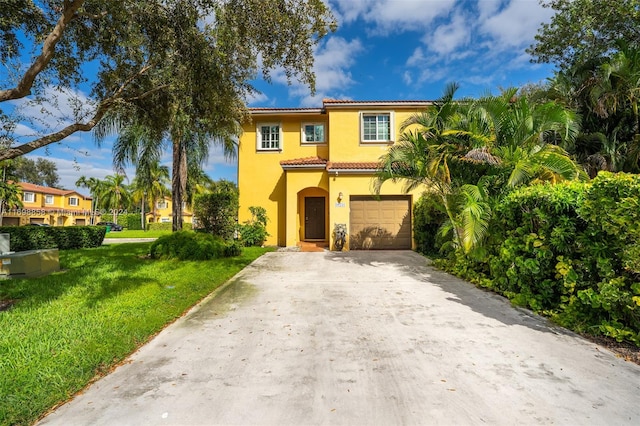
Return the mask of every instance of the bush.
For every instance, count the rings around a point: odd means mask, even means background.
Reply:
[[[161,258],[168,259],[175,258],[181,260],[207,260],[216,258],[236,256],[241,254],[241,250],[237,250],[233,243],[226,244],[221,238],[204,233],[198,233],[190,231],[179,231],[159,238],[150,246],[150,256],[153,258]]]
[[[233,191],[231,187],[228,190],[200,195],[195,199],[194,206],[194,214],[198,219],[199,226],[203,231],[219,237],[225,240],[229,240],[233,239],[236,228],[236,221],[238,213],[238,196],[237,191]]]
[[[117,220],[117,224],[131,230],[142,230],[141,217],[141,213],[123,213],[118,215]],[[108,222],[113,222],[113,214],[103,214],[101,217],[101,221]]]
[[[147,226],[147,230],[169,231],[172,231],[172,223],[148,223]],[[192,224],[191,223],[183,222],[183,230],[187,231],[188,230],[192,230],[193,228]]]
[[[552,316],[556,321],[577,331],[601,334],[640,345],[640,201],[640,176],[621,173],[616,174],[601,172],[591,183],[578,183],[534,185],[518,189],[502,199],[495,209],[490,227],[491,235],[483,248],[489,269],[483,271],[481,262],[476,262],[468,256],[438,263],[446,269],[507,296],[515,303]]]
[[[252,215],[251,219],[238,227],[240,236],[241,242],[245,247],[256,246],[262,246],[269,235],[265,228],[268,220],[265,208],[252,206],[248,208]]]
[[[436,194],[430,193],[424,193],[414,206],[414,221],[413,225],[415,242],[417,251],[423,254],[432,255],[437,254],[442,243],[437,239],[438,231],[442,224],[448,219],[441,200]]]
[[[10,234],[10,250],[17,251],[56,248],[62,250],[99,247],[103,242],[106,232],[106,227],[98,226],[78,226],[58,227],[30,226],[18,227],[13,226],[9,227],[0,227],[0,233],[6,233]]]

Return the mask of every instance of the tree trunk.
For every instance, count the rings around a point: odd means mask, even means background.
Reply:
[[[145,231],[146,231],[145,210],[145,194],[143,193],[141,204],[141,222],[142,230]]]
[[[187,167],[187,155],[185,147],[180,136],[174,138],[173,144],[172,181],[172,215],[173,219],[172,228],[173,232],[182,230],[182,203],[186,189]]]

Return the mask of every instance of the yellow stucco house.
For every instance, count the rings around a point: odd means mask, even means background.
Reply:
[[[62,190],[23,182],[19,182],[22,192],[21,199],[24,207],[17,209],[11,209],[4,212],[2,226],[16,226],[32,224],[43,224],[53,226],[89,225],[91,217],[92,198],[71,190]]]
[[[172,200],[170,196],[167,196],[155,201],[155,209],[146,213],[147,223],[172,223],[173,218],[172,209]],[[183,203],[183,223],[193,223],[193,215],[184,201]]]
[[[385,182],[378,198],[373,194],[373,181],[379,157],[399,138],[401,125],[411,115],[424,110],[431,103],[427,101],[350,101],[325,99],[321,108],[254,108],[250,110],[252,121],[244,125],[238,152],[239,223],[250,219],[249,206],[261,206],[267,210],[269,236],[266,245],[295,246],[305,242],[314,242],[333,248],[333,232],[335,224],[347,224],[347,249],[414,249],[412,234],[412,206],[421,194],[421,189],[408,194],[403,192],[401,183]]]

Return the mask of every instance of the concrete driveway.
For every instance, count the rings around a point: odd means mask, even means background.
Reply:
[[[254,262],[225,286],[134,354],[128,362],[41,421],[45,425],[157,425],[252,424],[278,425],[323,424],[385,425],[398,424],[572,424],[614,425],[640,423],[640,368],[583,339],[554,326],[526,311],[512,308],[506,300],[427,266],[426,260],[414,252],[270,253]]]

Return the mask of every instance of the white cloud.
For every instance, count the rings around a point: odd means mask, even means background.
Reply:
[[[454,7],[457,0],[430,0],[426,2],[418,0],[332,0],[331,5],[339,20],[348,23],[360,19],[366,22],[376,24],[369,31],[375,33],[383,33],[402,32],[420,29],[427,27],[438,17],[447,15]]]
[[[357,39],[349,41],[341,37],[334,36],[327,39],[316,48],[313,70],[316,78],[316,93],[312,96],[308,86],[297,81],[292,82],[289,91],[289,97],[301,98],[300,105],[304,107],[320,106],[324,97],[336,97],[341,92],[356,83],[348,70],[355,62],[357,57],[364,49],[361,42]],[[276,69],[271,76],[273,81],[282,84],[287,84],[286,75],[282,69]]]
[[[449,55],[462,46],[468,45],[471,37],[470,27],[471,23],[469,19],[464,15],[456,12],[450,22],[440,25],[433,30],[430,30],[427,36],[423,40],[430,50],[435,52],[440,55]]]
[[[536,0],[511,0],[506,7],[502,9],[498,12],[497,9],[491,10],[487,10],[480,22],[480,33],[489,36],[494,42],[494,48],[501,50],[511,47],[517,47],[528,46],[533,40],[541,23],[549,21],[554,12],[549,8],[543,8]],[[483,5],[483,0],[478,2]]]

